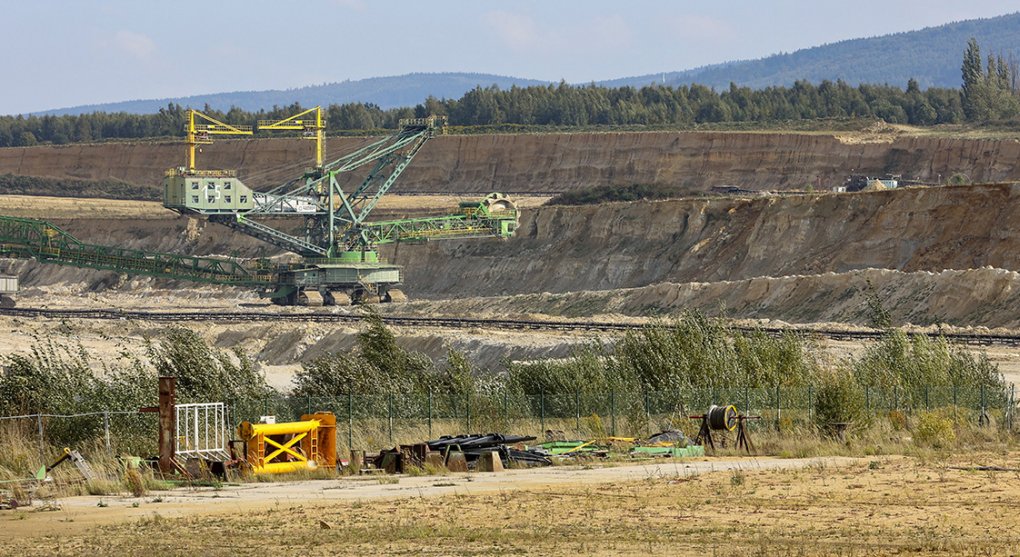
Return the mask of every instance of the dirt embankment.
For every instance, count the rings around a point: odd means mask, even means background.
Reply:
[[[905,136],[879,141],[857,142],[822,134],[707,132],[602,133],[442,136],[426,145],[396,187],[403,192],[486,193],[492,191],[527,192],[558,192],[587,186],[649,184],[692,191],[726,183],[752,189],[827,188],[840,184],[850,173],[878,174],[893,173],[933,182],[960,173],[975,182],[1020,180],[1020,141]],[[182,164],[185,150],[180,143],[141,142],[0,149],[0,173],[79,179],[110,179],[151,185],[157,197],[164,169]],[[219,140],[199,155],[200,167],[239,169],[242,177],[254,188],[276,185],[297,175],[309,164],[311,143],[297,139]],[[330,138],[326,150],[334,156],[367,144],[368,138]]]
[[[989,267],[1020,271],[1020,186],[986,185],[966,187],[921,188],[867,193],[782,197],[747,200],[718,199],[619,203],[582,207],[542,207],[525,213],[518,236],[506,242],[487,241],[443,243],[400,248],[394,259],[406,266],[407,289],[420,296],[491,295],[629,288],[664,282],[712,282],[793,275],[809,275],[877,268],[905,271],[935,271]]]
[[[1015,271],[1020,271],[1020,185],[986,185],[978,186],[910,189],[853,194],[772,197],[749,200],[725,199],[619,203],[581,207],[538,207],[525,211],[518,236],[507,241],[479,240],[398,246],[383,253],[405,267],[405,289],[413,299],[460,299],[468,297],[529,295],[517,301],[484,300],[462,307],[467,314],[489,306],[511,312],[543,312],[578,316],[605,313],[653,315],[694,306],[713,313],[725,306],[730,316],[775,319],[800,322],[826,320],[866,321],[865,301],[868,280],[899,320],[922,324],[944,321],[960,325],[1018,326],[1007,309],[1020,304],[1012,293],[1020,286]],[[151,219],[77,219],[60,223],[85,241],[172,252],[250,257],[274,255],[274,249],[217,225],[170,216]],[[27,296],[35,289],[56,295],[113,288],[131,292],[174,287],[171,282],[137,279],[120,285],[113,274],[18,263]],[[216,288],[179,285],[184,294],[215,296]],[[628,289],[638,290],[562,295],[571,292]],[[976,271],[943,274],[943,269]]]
[[[677,283],[668,282],[627,289],[528,294],[413,301],[399,312],[426,315],[467,315],[495,318],[511,315],[534,314],[546,316],[622,320],[623,316],[634,317],[662,316],[695,309],[707,315],[759,320],[777,320],[789,323],[844,323],[870,326],[875,316],[872,304],[878,299],[893,323],[932,326],[947,324],[960,327],[982,327],[1020,330],[1020,272],[984,268],[968,270],[949,270],[937,273],[924,271],[908,273],[883,269],[876,269],[806,276],[762,277],[733,281]]]

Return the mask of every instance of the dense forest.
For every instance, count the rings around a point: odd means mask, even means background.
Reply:
[[[384,110],[375,105],[359,103],[329,105],[325,112],[329,132],[394,128],[400,118],[437,114],[446,115],[453,126],[488,126],[503,125],[595,127],[624,126],[666,126],[685,127],[708,123],[765,123],[783,121],[842,118],[881,119],[890,123],[925,125],[971,122],[1017,122],[1020,118],[1017,63],[1000,55],[983,58],[978,43],[971,39],[961,65],[962,89],[931,88],[924,90],[911,78],[904,89],[888,85],[850,85],[841,81],[824,81],[817,85],[801,80],[792,86],[755,89],[733,85],[719,92],[701,85],[628,87],[574,86],[564,83],[549,86],[475,88],[458,99],[429,98],[415,107]],[[73,116],[0,117],[0,147],[175,136],[183,136],[186,108],[172,103],[155,114],[96,113]],[[248,124],[260,119],[280,119],[303,109],[298,103],[288,106],[252,112],[234,108],[225,113],[205,108],[212,116],[234,124]]]

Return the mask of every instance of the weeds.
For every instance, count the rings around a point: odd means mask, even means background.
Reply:
[[[741,487],[745,484],[746,480],[746,475],[742,469],[737,468],[731,471],[730,476],[730,485],[733,487]]]

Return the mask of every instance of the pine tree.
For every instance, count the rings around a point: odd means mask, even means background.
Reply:
[[[979,100],[984,79],[980,49],[975,38],[970,38],[964,55],[962,67],[962,102],[965,115],[969,119],[976,118],[978,110]]]

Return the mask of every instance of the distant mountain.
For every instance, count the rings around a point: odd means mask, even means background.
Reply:
[[[207,104],[216,109],[226,110],[234,106],[247,110],[268,109],[275,105],[284,106],[297,102],[304,106],[310,106],[361,102],[374,103],[385,109],[418,105],[430,95],[439,98],[460,98],[463,94],[477,86],[487,87],[494,85],[506,90],[514,85],[522,87],[547,84],[543,81],[477,73],[413,73],[405,75],[364,79],[282,90],[244,91],[172,98],[137,100],[63,108],[36,113],[42,115],[59,115],[97,112],[123,112],[141,114],[156,112],[170,103],[193,107],[201,107]]]
[[[673,86],[698,83],[718,89],[727,88],[731,82],[755,88],[792,84],[798,80],[819,81],[841,79],[851,84],[869,83],[905,86],[908,79],[915,78],[922,87],[959,87],[962,56],[969,38],[976,37],[985,54],[1020,54],[1020,16],[1019,12],[993,18],[971,20],[883,36],[848,40],[754,60],[728,62],[682,71],[675,71],[597,82],[605,87],[640,86],[656,83]],[[544,81],[476,73],[415,73],[400,76],[382,77],[281,90],[235,92],[160,99],[139,100],[72,107],[37,113],[58,115],[94,112],[152,113],[171,102],[194,107],[209,105],[222,111],[234,106],[247,110],[285,106],[296,102],[308,106],[361,102],[374,103],[385,109],[417,105],[431,95],[440,98],[459,98],[474,87],[495,85],[502,88],[548,84]]]
[[[961,61],[969,37],[977,38],[984,54],[1020,54],[1020,12],[992,18],[963,21],[919,30],[874,37],[849,40],[767,57],[757,60],[739,61],[682,71],[647,75],[601,82],[608,86],[641,86],[653,83],[676,85],[697,83],[718,89],[728,88],[730,83],[757,88],[778,85],[789,86],[799,79],[814,82],[840,79],[853,85],[864,83],[897,85],[903,87],[910,78],[916,79],[921,87],[959,87],[961,83]]]

